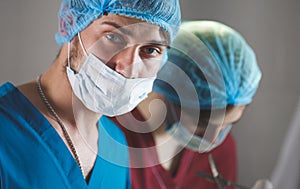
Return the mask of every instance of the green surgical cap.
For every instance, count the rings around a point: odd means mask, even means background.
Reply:
[[[172,102],[186,106],[203,109],[219,109],[224,108],[228,105],[245,105],[251,103],[253,97],[259,85],[262,75],[256,60],[255,53],[242,36],[235,30],[223,24],[213,21],[191,21],[185,22],[181,25],[179,34],[173,42],[174,46],[168,52],[168,61],[160,71],[154,84],[154,91],[163,94]]]
[[[60,7],[59,15],[59,30],[56,35],[56,41],[60,46],[64,43],[69,42],[74,36],[85,28],[93,21],[105,13],[112,14],[116,14],[141,19],[145,21],[159,26],[165,30],[170,34],[170,40],[172,41],[177,33],[181,22],[181,16],[180,9],[179,0],[63,0]]]

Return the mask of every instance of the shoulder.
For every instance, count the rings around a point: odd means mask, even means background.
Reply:
[[[16,89],[14,85],[12,83],[8,82],[5,83],[0,86],[0,99],[7,95],[8,94]]]
[[[18,100],[18,98],[16,98],[17,94],[17,90],[14,85],[8,82],[0,86],[0,117],[1,123],[3,123],[2,120],[5,116],[4,115],[8,116],[13,108],[13,104],[15,104]]]
[[[26,124],[24,123],[29,121],[28,120],[33,110],[32,105],[20,91],[12,84],[8,82],[0,86],[0,134],[3,135],[4,131],[7,130],[12,129],[14,125],[15,126],[21,124]]]
[[[102,116],[99,120],[98,125],[98,129],[100,132],[100,137],[113,139],[114,140],[123,145],[127,145],[127,144],[124,132],[120,129],[116,123],[115,123],[109,118],[105,116]]]
[[[16,87],[12,84],[8,82],[0,86],[0,135],[5,135],[5,131],[9,131],[10,128],[13,123],[16,123],[16,118],[17,120],[19,116],[17,112],[18,108],[16,108],[16,106],[20,100],[20,98],[18,98],[18,91]]]

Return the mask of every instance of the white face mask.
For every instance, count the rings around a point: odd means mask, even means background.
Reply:
[[[180,122],[176,122],[169,129],[165,130],[174,137],[177,142],[181,145],[191,150],[201,153],[207,152],[212,150],[218,146],[223,142],[230,131],[232,126],[231,124],[226,126],[224,129],[219,132],[217,140],[214,144],[208,141],[201,137],[191,133],[184,127],[186,126],[181,125]]]
[[[75,74],[73,70],[67,65],[67,75],[74,93],[82,102],[87,108],[95,112],[108,116],[115,116],[123,114],[129,112],[135,108],[140,102],[146,98],[148,94],[152,91],[153,83],[156,78],[144,78],[128,79],[108,67],[99,59],[90,53],[87,57],[86,60],[81,68],[78,73]]]

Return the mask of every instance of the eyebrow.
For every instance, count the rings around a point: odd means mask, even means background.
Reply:
[[[126,29],[120,25],[114,22],[105,21],[101,23],[104,24],[112,26],[116,28],[117,29],[118,29],[123,33],[130,36],[134,36],[133,35],[131,31]]]
[[[117,29],[118,29],[123,33],[132,37],[133,37],[133,33],[129,30],[128,30],[122,26],[114,22],[106,21],[102,22],[102,24],[104,24],[112,26],[116,28]],[[169,43],[168,45],[168,41],[164,40],[166,41],[164,41],[151,40],[146,42],[147,43],[150,45],[167,46],[165,47],[170,48]]]
[[[146,44],[157,46],[155,45],[160,46],[164,46],[169,49],[170,47],[167,41],[160,41],[153,40],[145,42],[148,43]]]

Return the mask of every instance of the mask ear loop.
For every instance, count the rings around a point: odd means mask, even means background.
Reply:
[[[70,61],[70,42],[68,42],[68,47],[67,60],[68,66],[71,70]],[[85,55],[86,57],[87,55],[87,53],[83,45],[80,35],[80,33],[76,34],[78,35],[78,38],[82,49]]]
[[[76,72],[71,68],[70,57],[70,46],[71,46],[70,42],[68,42],[68,46],[67,59],[67,69],[73,71],[75,74]]]
[[[67,59],[68,67],[71,68],[70,65],[70,42],[68,42],[68,48]]]
[[[78,35],[79,42],[84,53],[86,57],[88,56],[87,53],[86,49],[85,49],[81,39],[80,32],[76,35]]]

